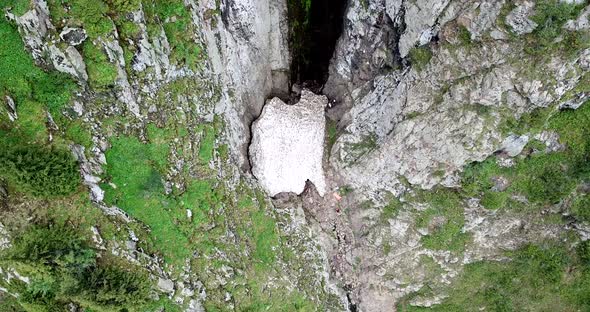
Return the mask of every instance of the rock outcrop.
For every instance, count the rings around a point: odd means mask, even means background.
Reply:
[[[324,148],[325,124],[324,109],[328,102],[326,96],[318,96],[307,90],[303,90],[300,101],[294,105],[288,105],[277,98],[273,98],[264,106],[261,116],[253,123],[252,128],[253,135],[250,147],[250,159],[252,167],[252,172],[266,190],[272,196],[282,192],[293,192],[299,194],[303,192],[307,180],[313,183],[321,196],[325,193],[326,186],[322,163]]]

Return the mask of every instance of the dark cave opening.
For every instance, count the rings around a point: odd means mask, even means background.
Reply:
[[[289,0],[290,46],[293,57],[291,67],[291,84],[299,84],[318,92],[327,80],[330,61],[343,28],[343,20],[348,1],[344,0]]]

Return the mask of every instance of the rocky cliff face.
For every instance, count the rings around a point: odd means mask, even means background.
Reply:
[[[327,98],[292,86],[290,41],[299,20],[288,20],[287,8],[294,4],[276,0],[168,1],[55,1],[33,0],[2,4],[6,18],[0,29],[3,35],[23,38],[9,42],[10,53],[0,53],[3,63],[13,53],[27,51],[9,80],[0,75],[0,91],[5,104],[0,111],[0,142],[6,146],[37,146],[48,150],[69,149],[74,154],[84,186],[48,200],[0,167],[3,220],[0,229],[2,250],[20,246],[22,233],[67,219],[64,225],[78,229],[94,253],[135,264],[151,283],[149,298],[159,298],[160,309],[178,306],[185,310],[285,310],[386,311],[447,307],[452,310],[498,308],[498,302],[510,302],[512,309],[539,310],[529,293],[514,290],[542,284],[534,293],[551,299],[543,304],[583,310],[583,280],[587,275],[582,248],[590,235],[588,206],[590,61],[590,6],[584,1],[349,0],[342,30],[334,51],[326,84],[318,88]],[[37,272],[48,272],[53,280],[52,297],[19,296],[21,305],[38,306],[43,299],[77,308],[129,308],[129,300],[116,307],[89,297],[64,296],[66,280],[54,267],[12,256],[2,270],[1,291],[15,296],[44,278]],[[60,94],[57,86],[42,89],[39,76],[59,73],[68,89]],[[301,97],[299,104],[289,107],[275,97]],[[570,282],[543,280],[550,270]],[[470,294],[473,303],[468,306],[461,293]],[[540,263],[559,263],[538,270]],[[498,281],[506,271],[515,276]],[[572,289],[567,295],[554,289]],[[560,242],[558,250],[547,242]]]
[[[557,143],[548,138],[543,126],[519,128],[507,126],[507,120],[526,118],[541,111],[552,111],[569,105],[570,101],[580,103],[587,102],[588,44],[572,45],[568,38],[588,33],[588,28],[579,23],[588,9],[582,5],[560,24],[545,44],[539,36],[548,29],[539,23],[540,12],[548,3],[525,1],[352,1],[347,11],[344,33],[339,41],[331,63],[329,79],[323,91],[340,104],[328,110],[328,116],[336,120],[341,133],[330,151],[330,164],[339,184],[354,190],[351,196],[359,196],[344,217],[355,238],[346,253],[355,273],[348,278],[362,311],[383,311],[396,304],[402,296],[427,286],[433,290],[449,283],[461,272],[464,265],[481,259],[497,259],[503,251],[516,249],[525,244],[557,237],[570,226],[541,225],[536,213],[522,215],[508,209],[493,213],[485,208],[489,203],[475,194],[464,195],[458,206],[460,235],[470,236],[459,252],[439,241],[433,245],[430,239],[450,227],[449,211],[425,217],[436,203],[416,199],[415,189],[425,189],[435,193],[451,189],[465,191],[465,167],[472,162],[497,159],[500,166],[512,166],[532,136],[547,146]],[[443,300],[445,292],[435,291],[429,296],[414,297],[412,304],[428,306]],[[434,275],[424,262],[433,261],[439,272]],[[391,204],[391,196],[401,198],[402,204]],[[500,174],[491,179],[504,179]],[[508,186],[497,186],[503,191]]]

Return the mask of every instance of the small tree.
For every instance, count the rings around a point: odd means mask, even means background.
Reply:
[[[6,147],[0,151],[0,176],[5,178],[8,182],[16,187],[21,191],[37,196],[46,197],[68,195],[75,191],[80,182],[80,176],[78,170],[77,164],[73,156],[69,151],[62,149],[54,149],[46,148],[36,145],[27,145],[25,146],[10,146]]]

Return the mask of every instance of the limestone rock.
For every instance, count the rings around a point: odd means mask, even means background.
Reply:
[[[325,125],[324,109],[328,102],[326,96],[318,96],[307,90],[303,90],[300,101],[294,105],[287,105],[278,98],[274,98],[266,104],[259,119],[252,126],[253,136],[250,148],[250,154],[253,174],[272,197],[280,192],[294,192],[298,194],[303,192],[307,179],[314,184],[320,195],[324,195],[326,186],[322,163],[324,147]]]

